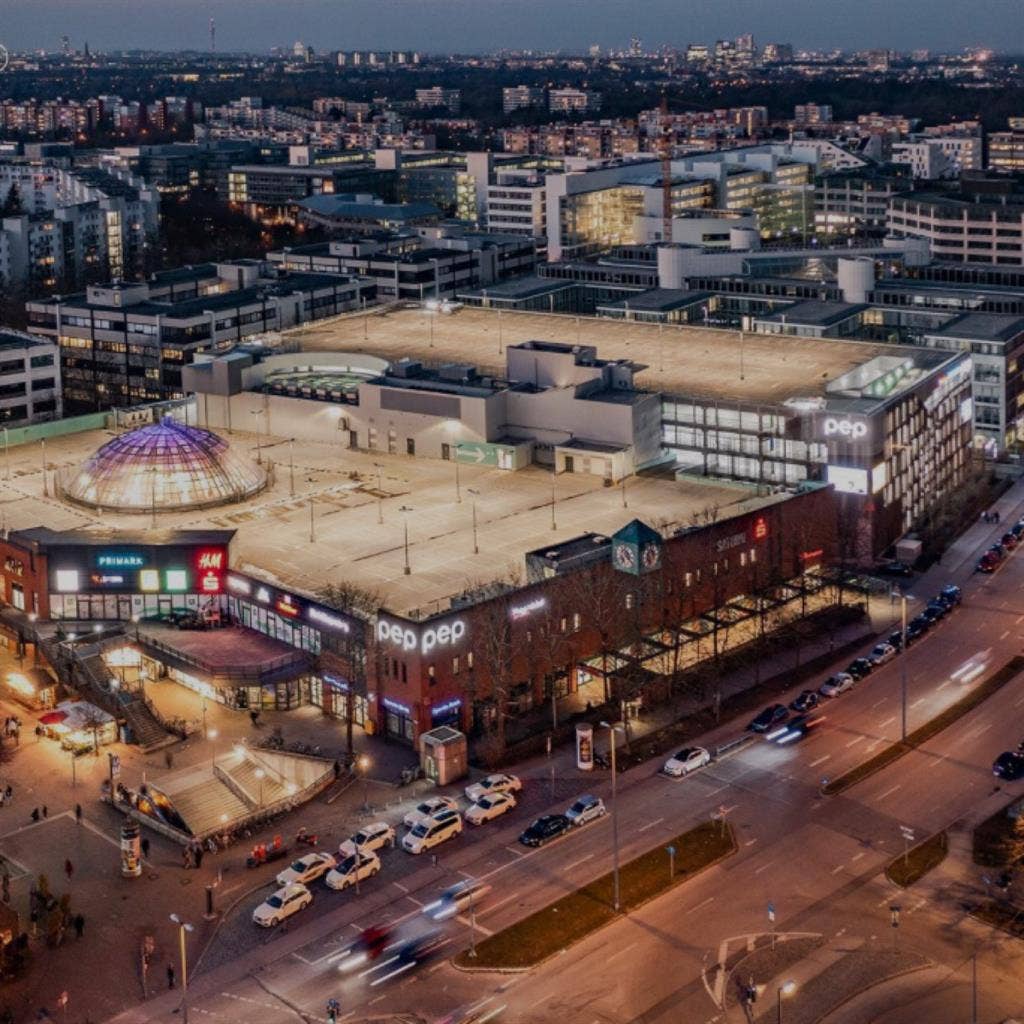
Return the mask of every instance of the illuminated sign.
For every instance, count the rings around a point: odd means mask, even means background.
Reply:
[[[155,592],[160,589],[159,572],[153,569],[142,569],[139,574],[140,589],[145,592]]]
[[[294,604],[290,595],[286,594],[282,594],[278,599],[275,606],[278,612],[290,617],[294,617],[299,615],[300,609]]]
[[[270,595],[269,590],[265,587],[260,587],[256,593],[256,599],[263,603],[270,603]]]
[[[803,561],[813,561],[821,558],[824,553],[824,549],[816,549],[816,550],[804,552],[800,556]]]
[[[350,625],[341,618],[317,606],[313,605],[308,608],[307,615],[309,619],[322,625],[349,633],[351,629]]]
[[[716,552],[720,553],[742,545],[747,541],[747,533],[741,532],[719,540],[715,546]]]
[[[200,576],[200,584],[199,589],[205,593],[219,593],[221,589],[221,577],[215,572],[211,571],[207,571]]]
[[[547,599],[543,597],[539,597],[524,604],[510,607],[510,615],[513,620],[520,620],[541,609],[547,605]]]
[[[851,420],[847,418],[841,419],[830,417],[824,420],[824,433],[826,437],[836,436],[851,440],[859,440],[866,436],[868,428],[866,422]]]
[[[165,586],[167,591],[172,592],[181,592],[187,590],[188,584],[186,571],[181,569],[169,569],[165,571]]]
[[[227,578],[227,584],[230,589],[236,592],[245,594],[247,595],[251,593],[251,586],[249,582],[243,578],[230,574]]]
[[[197,567],[201,570],[221,570],[224,566],[224,552],[219,550],[207,551],[200,552],[197,558]]]
[[[759,516],[754,522],[752,532],[752,540],[759,541],[766,539],[768,535],[768,526],[765,517]]]
[[[439,717],[450,714],[458,710],[462,704],[461,698],[454,698],[441,704],[434,706],[431,710],[432,717]]]
[[[868,495],[868,475],[865,469],[828,465],[826,478],[829,483],[833,484],[837,492],[862,495]]]
[[[386,697],[381,701],[387,709],[391,710],[403,715],[407,716],[411,714],[410,708],[398,702]]]
[[[95,585],[103,586],[106,585],[119,585],[124,583],[125,578],[121,575],[109,575],[91,574],[90,581]]]
[[[56,575],[56,590],[63,592],[76,592],[79,588],[79,574],[77,570],[57,570]]]
[[[435,647],[455,645],[466,635],[466,623],[460,619],[451,623],[425,629],[418,637],[415,630],[410,627],[380,619],[377,626],[377,638],[401,647],[403,651],[410,652],[419,649],[421,654],[428,655]]]
[[[875,466],[871,472],[871,485],[872,493],[877,493],[883,489],[888,481],[886,464],[883,462]]]
[[[104,553],[97,555],[96,563],[99,568],[141,568],[147,560],[139,553],[117,552],[115,553]]]

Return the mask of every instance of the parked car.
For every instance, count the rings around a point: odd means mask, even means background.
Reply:
[[[539,847],[563,835],[574,827],[565,814],[552,814],[542,816],[533,822],[519,837],[519,842],[525,846]]]
[[[889,635],[886,642],[898,652],[903,649],[903,634],[902,630],[897,630]],[[909,645],[909,637],[908,639],[908,647]]]
[[[846,673],[858,680],[870,674],[874,666],[868,658],[860,657],[853,660],[847,668]]]
[[[358,851],[364,853],[375,851],[383,847],[395,845],[396,837],[394,828],[385,822],[379,821],[368,824],[361,829],[355,835],[341,844],[338,850],[341,856],[346,857]]]
[[[1008,551],[1013,551],[1016,547],[1018,543],[1018,536],[1011,531],[1009,531],[1002,536],[1000,542],[1003,547]]]
[[[335,859],[330,853],[314,852],[305,855],[295,861],[286,869],[276,875],[276,881],[279,886],[285,886],[291,883],[296,882],[307,884],[322,876],[335,866]]]
[[[772,704],[760,712],[749,724],[747,730],[759,733],[767,732],[771,727],[789,718],[789,710],[783,704]]]
[[[1000,563],[1000,558],[989,551],[982,555],[976,565],[976,570],[986,574],[990,574],[994,572]]]
[[[962,592],[960,587],[951,584],[944,587],[940,593],[939,597],[951,606],[956,606],[961,604],[962,600]]]
[[[910,645],[927,632],[930,624],[926,620],[922,620],[916,618],[907,625],[907,637],[908,645]]]
[[[313,895],[305,885],[295,881],[278,889],[253,911],[253,922],[263,927],[274,927],[287,918],[312,904]]]
[[[1010,532],[1019,539],[1024,532],[1024,518],[1019,520],[1011,527]]]
[[[912,569],[906,564],[899,561],[891,561],[881,565],[876,569],[876,573],[887,576],[896,577],[908,577],[912,575]]]
[[[931,619],[922,613],[913,618],[908,625],[908,632],[912,627],[920,631],[922,630],[927,631],[931,626],[933,624]]]
[[[942,619],[948,610],[945,606],[940,603],[930,603],[921,611],[921,616],[933,625]]]
[[[457,810],[458,805],[455,799],[447,796],[432,796],[419,804],[405,815],[403,819],[403,824],[410,829],[439,811],[444,809]]]
[[[877,667],[885,664],[896,656],[898,650],[888,643],[880,643],[873,648],[868,657],[874,666]]]
[[[1010,781],[1018,780],[1024,776],[1024,753],[1017,751],[1006,751],[999,755],[993,764],[993,772],[994,776]]]
[[[437,899],[423,908],[423,913],[435,921],[445,920],[472,906],[476,907],[491,889],[490,885],[485,882],[469,878],[457,883],[444,890]]]
[[[675,777],[681,777],[706,766],[711,760],[710,753],[703,747],[690,747],[681,750],[665,762],[662,770],[667,775]]]
[[[607,812],[602,799],[589,794],[579,797],[564,814],[574,826],[580,826],[604,816]]]
[[[463,828],[462,818],[457,811],[445,809],[437,812],[425,821],[418,824],[403,836],[401,843],[403,849],[412,854],[420,854],[460,834]]]
[[[496,773],[488,776],[476,783],[466,786],[464,793],[471,803],[476,803],[483,796],[499,792],[519,792],[522,788],[522,784],[519,778],[514,775],[503,773]]]
[[[849,674],[844,672],[840,672],[829,677],[819,688],[819,692],[821,696],[829,698],[834,698],[854,686],[855,682],[854,677]]]
[[[377,874],[381,868],[381,861],[375,852],[354,853],[340,860],[337,864],[325,877],[325,884],[332,889],[341,891]]]
[[[791,710],[801,713],[807,712],[818,706],[819,702],[819,695],[813,690],[805,689],[791,702],[790,706]]]
[[[516,797],[510,792],[497,792],[490,795],[482,796],[479,801],[469,807],[464,815],[465,822],[478,826],[488,821],[501,816],[516,806]]]

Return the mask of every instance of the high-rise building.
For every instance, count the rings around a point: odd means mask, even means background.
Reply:
[[[530,109],[544,106],[545,100],[545,90],[541,87],[536,87],[522,85],[503,88],[502,92],[504,113],[508,114],[520,109]]]
[[[550,89],[548,97],[549,112],[558,113],[591,112],[600,110],[603,100],[602,94],[596,91],[572,88]]]
[[[427,88],[418,88],[415,93],[417,106],[424,109],[441,108],[454,115],[458,115],[461,110],[461,91],[457,89],[450,89],[437,86]]]

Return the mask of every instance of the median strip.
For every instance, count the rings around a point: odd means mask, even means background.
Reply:
[[[557,954],[624,914],[634,910],[735,852],[737,848],[732,828],[719,822],[706,822],[623,865],[620,870],[620,911],[613,909],[613,875],[609,873],[478,943],[474,955],[465,949],[452,960],[456,967],[466,970],[526,970]],[[671,846],[674,856],[667,852]]]
[[[948,850],[948,835],[943,831],[932,836],[893,860],[886,868],[886,876],[894,883],[904,888],[908,887],[939,865],[946,857]]]
[[[1024,670],[1024,656],[1014,656],[1005,665],[963,697],[939,714],[908,734],[906,742],[900,741],[885,748],[873,757],[826,784],[821,791],[828,795],[838,794],[869,777],[925,743],[986,700]]]

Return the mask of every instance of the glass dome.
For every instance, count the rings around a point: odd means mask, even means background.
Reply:
[[[232,451],[227,441],[210,431],[166,418],[159,423],[148,425],[120,436],[105,444],[73,473],[63,488],[63,496],[69,501],[94,508],[128,512],[170,511],[203,508],[242,500],[260,491],[268,482],[263,468],[248,458]]]

